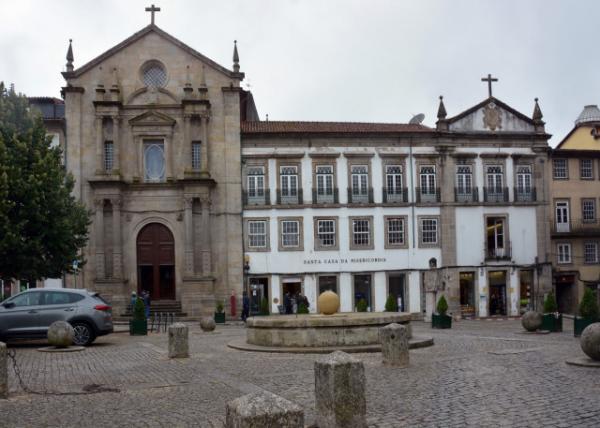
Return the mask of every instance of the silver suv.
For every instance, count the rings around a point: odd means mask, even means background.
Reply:
[[[71,324],[75,330],[74,344],[82,346],[89,345],[99,336],[108,334],[113,332],[112,314],[112,307],[96,293],[85,290],[67,289],[31,289],[11,297],[0,304],[0,341],[5,341],[10,339],[41,338],[46,338],[49,326],[56,321],[65,321]]]

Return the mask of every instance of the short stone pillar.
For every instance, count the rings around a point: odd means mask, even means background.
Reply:
[[[254,428],[271,427],[300,428],[304,428],[304,413],[301,407],[281,397],[266,391],[244,395],[229,402],[226,407],[226,428]]]
[[[0,399],[8,399],[8,362],[7,347],[5,343],[0,342]]]
[[[182,323],[173,323],[168,328],[169,346],[169,350],[168,354],[169,358],[185,358],[189,357],[189,353],[188,334],[189,331],[188,326]]]
[[[382,349],[383,364],[399,367],[407,367],[409,364],[409,331],[407,326],[395,323],[392,323],[379,330]]]
[[[367,426],[366,419],[366,386],[364,366],[361,361],[341,351],[336,351],[315,362],[315,383],[316,425],[320,428],[347,427],[357,428]]]

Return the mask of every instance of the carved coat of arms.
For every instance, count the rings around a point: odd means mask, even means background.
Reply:
[[[484,126],[488,128],[492,131],[502,128],[502,118],[501,113],[499,107],[494,104],[496,103],[489,103],[484,107],[483,114],[484,112],[483,122]]]

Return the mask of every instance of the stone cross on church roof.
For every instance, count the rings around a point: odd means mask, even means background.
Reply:
[[[487,78],[483,78],[480,80],[488,83],[488,90],[489,98],[492,98],[492,82],[497,82],[498,80],[498,78],[494,78],[490,75],[492,74],[488,74]]]
[[[147,12],[151,12],[151,24],[154,25],[155,19],[155,12],[159,12],[161,9],[152,4],[151,7],[146,7],[145,10]]]

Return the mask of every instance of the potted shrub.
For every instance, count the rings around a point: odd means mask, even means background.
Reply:
[[[396,312],[398,311],[398,307],[397,300],[391,295],[390,294],[386,300],[385,307],[385,311],[388,312]]]
[[[268,316],[270,312],[269,311],[269,302],[267,298],[263,296],[260,302],[260,315]]]
[[[357,312],[367,312],[368,306],[367,301],[363,298],[361,298],[358,302],[356,306],[357,308]]]
[[[216,310],[214,314],[214,319],[215,323],[225,323],[225,315],[223,303],[221,300],[217,300],[216,305]]]
[[[553,292],[550,292],[547,296],[545,300],[543,309],[544,313],[542,319],[542,325],[541,329],[546,330],[552,332],[562,332],[562,314],[558,314],[558,309],[555,297]]]
[[[305,303],[303,302],[301,302],[298,306],[297,313],[300,314],[309,314],[309,310]]]
[[[138,297],[135,301],[133,309],[133,317],[129,324],[130,335],[147,335],[147,320],[145,316],[145,307],[144,303],[142,299]]]
[[[432,328],[445,329],[451,328],[452,322],[452,317],[446,314],[448,309],[448,305],[446,300],[443,294],[438,301],[436,309],[436,313],[432,314]]]
[[[586,287],[578,309],[579,316],[574,316],[574,336],[578,338],[586,327],[591,324],[599,321],[599,310],[595,291]]]

